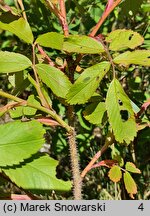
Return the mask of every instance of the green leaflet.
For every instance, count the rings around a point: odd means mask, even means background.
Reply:
[[[0,16],[0,27],[1,29],[9,31],[17,36],[21,39],[25,41],[27,43],[28,43],[32,44],[34,39],[33,36],[32,31],[30,27],[28,22],[22,18],[19,18],[13,15],[8,12]]]
[[[114,165],[110,170],[108,175],[110,179],[114,182],[116,182],[120,181],[120,180],[122,176],[121,168],[118,166]]]
[[[126,66],[130,65],[131,64],[135,64],[145,66],[150,66],[150,50],[136,50],[132,52],[128,51],[123,53],[119,55],[113,59],[114,63],[119,64]]]
[[[127,162],[125,166],[125,169],[130,172],[135,173],[141,174],[140,173],[142,172],[135,166],[136,165],[131,162]]]
[[[121,143],[125,142],[128,144],[133,140],[136,135],[137,131],[135,119],[130,100],[124,91],[121,85],[117,79],[114,79],[111,83],[108,90],[106,98],[106,107],[109,119],[109,121],[112,127],[116,140]]]
[[[66,95],[72,84],[71,83],[68,78],[63,72],[56,68],[49,65],[43,64],[37,64],[36,67],[39,75],[41,79],[53,92],[53,93],[59,97],[64,98],[66,98]]]
[[[130,173],[126,171],[123,176],[124,179],[125,187],[128,193],[132,195],[131,196],[133,199],[133,194],[136,194],[137,192],[137,188],[136,184],[134,180],[130,174]]]
[[[109,70],[110,66],[110,63],[108,62],[102,62],[98,64],[97,64],[86,69],[84,71],[80,76],[75,82],[70,89],[67,95],[67,102],[70,104],[81,104],[86,102],[93,94],[99,85],[100,82],[105,75]]]
[[[62,50],[63,46],[64,36],[58,33],[54,32],[49,32],[44,34],[43,34],[38,37],[36,41],[36,42],[45,47],[49,47],[55,49]]]
[[[9,111],[11,118],[18,118],[22,116],[31,116],[35,115],[37,110],[34,108],[26,106],[18,106],[20,107],[16,107],[16,108]],[[40,103],[35,99],[34,95],[31,95],[29,96],[27,101],[31,104],[40,105]]]
[[[104,102],[100,102],[98,103],[92,103],[86,107],[86,108],[83,113],[84,114],[84,118],[88,121],[93,124],[101,124],[102,122],[103,117],[106,110],[106,107]]]
[[[87,36],[83,35],[84,36],[76,35],[71,35],[65,38],[64,39],[63,50],[70,53],[82,53],[93,54],[100,53],[105,51],[103,45],[98,41],[97,40]]]
[[[138,33],[131,30],[122,29],[118,29],[118,30],[113,31],[110,33],[109,34],[107,38],[106,37],[106,41],[110,43],[109,48],[109,49],[114,51],[130,48],[130,49],[134,49],[135,47],[139,46],[144,42],[144,38]]]
[[[56,178],[56,168],[59,162],[55,160],[50,157],[45,155],[46,156],[38,155],[37,153],[37,158],[31,157],[31,160],[25,160],[27,161],[21,164],[16,167],[9,168],[3,169],[3,171],[11,180],[13,182],[18,186],[31,191],[37,194],[38,193],[45,193],[45,191],[55,190],[62,191],[69,191],[71,188],[71,182],[69,181],[66,182],[62,180]]]
[[[17,164],[21,162],[25,159],[30,157],[30,156],[38,151],[44,142],[43,136],[45,131],[43,129],[42,125],[39,123],[35,121],[24,122],[18,121],[14,121],[16,122],[11,122],[0,126],[0,166],[4,166]]]
[[[18,53],[11,52],[5,51],[0,51],[0,73],[5,73],[18,72],[23,70],[31,66],[32,64],[32,62],[25,56]]]

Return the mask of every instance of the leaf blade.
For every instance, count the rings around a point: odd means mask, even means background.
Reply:
[[[43,34],[39,36],[36,40],[36,42],[42,46],[47,47],[49,47],[55,49],[62,50],[63,48],[63,46],[64,36],[56,32],[50,32]]]
[[[27,163],[23,164],[19,167],[19,166],[14,169],[13,167],[8,169],[3,169],[4,172],[11,180],[13,182],[18,186],[30,191],[32,191],[36,193],[39,193],[37,192],[39,189],[39,192],[46,191],[54,190],[61,191],[69,191],[71,188],[71,182],[69,181],[66,182],[62,180],[56,178],[56,168],[59,162],[50,157],[46,155],[42,156],[43,155],[38,155],[40,156]]]
[[[121,143],[124,142],[125,142],[128,144],[133,140],[137,133],[137,131],[135,119],[130,100],[124,91],[121,85],[117,79],[114,79],[111,83],[108,90],[106,98],[106,107],[110,124],[111,124],[115,137],[116,140]],[[126,112],[128,116],[127,115],[128,118],[124,120],[122,116],[121,115],[122,112]],[[120,102],[121,104],[121,105],[119,104]]]
[[[86,102],[93,94],[97,88],[100,82],[105,75],[109,70],[110,66],[110,63],[108,62],[102,62],[98,64],[97,64],[86,69],[84,71],[80,76],[75,82],[70,89],[67,95],[67,102],[72,105],[73,104],[81,104]]]
[[[43,135],[45,131],[44,130],[41,124],[35,121],[26,122],[16,121],[15,122],[11,122],[3,125],[0,125],[0,132],[1,130],[0,137],[0,149],[1,147],[0,156],[0,166],[3,166],[17,164],[30,156],[38,151],[44,142]]]
[[[144,41],[144,38],[138,33],[131,30],[122,29],[118,29],[114,31],[113,30],[110,34],[109,32],[107,39],[106,37],[106,41],[110,43],[109,48],[111,50],[115,51],[129,48],[132,49],[136,48],[136,47],[141,45]]]
[[[141,174],[140,173],[142,172],[137,168],[136,168],[135,164],[134,164],[131,162],[127,162],[125,166],[125,169],[130,172],[135,173]]]
[[[59,97],[64,98],[66,98],[66,95],[72,84],[71,83],[68,78],[63,72],[58,69],[48,65],[44,64],[37,64],[36,67],[39,75],[42,80],[53,92],[55,94]]]
[[[70,53],[76,52],[77,53],[93,54],[100,53],[105,51],[103,46],[100,42],[93,38],[83,35],[82,36],[76,35],[71,35],[65,38],[64,39],[63,50]]]
[[[146,66],[150,66],[150,50],[136,50],[132,52],[128,51],[121,54],[114,58],[113,60],[115,64],[120,64],[126,66],[130,65],[131,64]]]
[[[21,39],[27,43],[28,43],[32,44],[34,39],[33,36],[32,31],[30,27],[28,22],[22,18],[16,19],[16,16],[11,15],[7,13],[3,14],[0,18],[0,20],[3,20],[1,21],[0,22],[0,27],[1,29],[9,31],[14,34]],[[11,20],[9,23],[9,19]]]
[[[25,56],[18,53],[11,52],[5,51],[0,51],[0,73],[7,73],[18,72],[23,70],[31,66],[32,64],[32,62]]]
[[[125,187],[128,193],[130,194],[131,198],[135,198],[132,196],[137,193],[137,188],[136,184],[134,180],[130,174],[130,173],[126,171],[123,176],[124,181],[125,185]]]
[[[84,118],[88,121],[93,124],[100,124],[102,123],[102,119],[105,111],[106,111],[106,107],[104,102],[99,102],[101,103],[93,103],[86,107],[83,113],[84,114]]]
[[[109,178],[114,182],[116,182],[120,181],[121,177],[122,177],[122,173],[120,167],[119,167],[115,165],[110,169],[110,170],[108,174]]]

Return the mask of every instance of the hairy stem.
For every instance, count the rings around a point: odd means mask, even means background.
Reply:
[[[70,151],[71,164],[73,177],[73,184],[74,188],[73,186],[74,199],[77,200],[81,200],[82,198],[82,192],[81,194],[82,188],[82,180],[80,174],[80,170],[78,158],[78,153],[76,143],[76,138],[75,140],[76,134],[74,128],[72,128],[72,129],[68,134],[69,145]]]
[[[73,186],[74,186],[73,190],[74,198],[75,200],[79,200],[82,199],[82,180],[80,174],[80,169],[78,157],[78,152],[76,140],[75,125],[75,117],[74,106],[70,105],[68,105],[67,110],[67,116],[69,125],[72,127],[72,131],[68,134],[69,145],[70,151],[71,165],[73,177]],[[66,60],[67,60],[67,63],[66,72],[70,81],[73,83],[74,83],[74,74],[76,66],[76,65],[72,57],[68,56]]]

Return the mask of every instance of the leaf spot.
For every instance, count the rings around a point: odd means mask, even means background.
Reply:
[[[90,79],[90,77],[86,77],[83,81],[84,82],[88,82]]]

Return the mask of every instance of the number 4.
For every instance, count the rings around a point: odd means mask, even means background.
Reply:
[[[143,203],[141,203],[138,208],[139,210],[143,211],[144,209]]]

